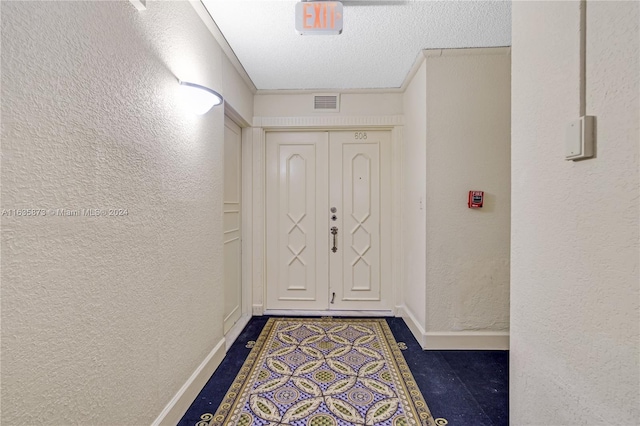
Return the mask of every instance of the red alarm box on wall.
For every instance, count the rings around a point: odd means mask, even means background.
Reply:
[[[468,207],[471,208],[482,208],[483,206],[484,192],[482,191],[469,191],[468,200]]]

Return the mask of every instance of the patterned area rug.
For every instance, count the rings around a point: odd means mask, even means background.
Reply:
[[[384,319],[272,319],[268,322],[215,415],[201,421],[198,425],[266,425],[316,426],[377,425],[399,426],[410,425],[436,425],[390,330]]]

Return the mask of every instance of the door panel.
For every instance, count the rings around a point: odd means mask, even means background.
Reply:
[[[327,310],[387,310],[392,308],[390,279],[391,207],[385,200],[390,200],[390,133],[385,131],[337,131],[333,132],[273,132],[266,135],[267,168],[266,233],[267,265],[266,309]],[[333,227],[337,228],[335,236],[330,232]]]
[[[280,133],[267,133],[267,242],[267,309],[326,309],[328,296],[328,262],[326,224],[322,219],[327,210],[328,200],[328,170],[326,166],[328,159],[328,140],[326,132],[284,132]]]
[[[223,218],[224,246],[223,250],[224,262],[224,334],[235,324],[242,314],[241,301],[241,221],[240,213],[241,209],[241,129],[227,117],[225,117],[224,160],[224,210]]]
[[[388,180],[386,163],[381,161],[383,153],[388,155],[389,143],[389,133],[377,131],[330,132],[331,180],[330,205],[337,208],[337,220],[332,222],[332,226],[338,226],[338,250],[330,255],[330,291],[334,302],[330,308],[335,309],[364,310],[389,309],[387,296],[383,291],[383,273],[388,268],[384,267],[380,257],[385,253],[381,243],[387,237],[386,233],[381,232],[383,219],[390,220],[385,214],[387,210],[381,203],[381,197],[384,193],[381,183],[383,177]]]

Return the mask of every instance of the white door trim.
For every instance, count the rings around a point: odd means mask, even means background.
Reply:
[[[401,199],[401,166],[404,120],[403,115],[385,116],[288,117],[253,117],[253,128],[243,128],[243,225],[245,230],[243,243],[243,279],[250,280],[250,294],[246,299],[252,315],[260,316],[265,314],[265,306],[266,290],[265,286],[266,268],[265,258],[266,248],[265,228],[266,206],[265,200],[266,194],[266,131],[307,130],[317,130],[328,131],[349,128],[367,130],[390,130],[392,137],[392,156],[391,167],[393,203],[392,201],[392,251],[393,255],[391,265],[393,284],[393,309],[387,314],[396,315],[398,306],[402,306],[401,280],[402,250],[401,239],[401,207],[399,203]]]
[[[242,251],[242,134],[240,126],[227,114],[225,113],[224,157],[223,223],[224,279],[224,295],[225,305],[223,319],[223,331],[225,336],[243,315]],[[231,300],[235,306],[231,311],[227,313],[227,304]],[[233,288],[229,288],[230,282],[234,282]]]
[[[251,169],[253,165],[251,161],[252,157],[251,133],[252,129],[244,120],[238,119],[239,115],[231,108],[225,104],[225,116],[241,128],[241,216],[241,285],[242,296],[241,307],[241,317],[225,336],[227,349],[239,334],[252,316],[252,275],[253,269],[251,249],[253,245],[252,208],[253,194],[252,194]]]
[[[403,265],[402,222],[403,215],[402,196],[403,181],[402,168],[404,140],[404,126],[396,126],[392,129],[391,136],[391,187],[392,191],[391,200],[391,216],[392,220],[391,239],[392,249],[391,276],[394,284],[393,291],[394,313],[397,314],[399,307],[404,305],[404,300],[403,287],[404,279],[402,265]]]

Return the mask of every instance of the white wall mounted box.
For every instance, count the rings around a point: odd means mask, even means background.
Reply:
[[[571,121],[567,127],[565,146],[565,160],[578,160],[593,157],[594,153],[594,142],[595,138],[594,131],[594,126],[595,116],[584,116],[577,120]]]

